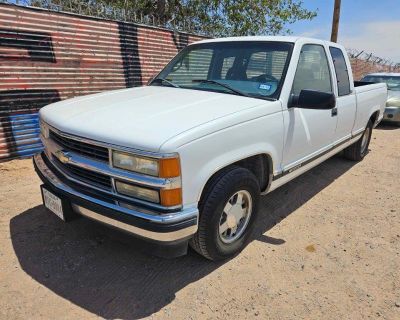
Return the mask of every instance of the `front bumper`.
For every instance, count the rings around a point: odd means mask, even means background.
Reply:
[[[78,191],[71,187],[57,175],[53,173],[51,166],[44,160],[45,154],[41,153],[34,156],[33,160],[36,171],[46,186],[58,195],[69,201],[74,212],[92,219],[128,232],[140,238],[154,242],[166,244],[186,241],[197,231],[198,215],[199,213],[197,207],[186,208],[179,211],[160,214],[159,212],[153,212],[148,209],[141,210],[122,207],[114,203],[109,202]]]
[[[389,122],[395,122],[400,123],[400,107],[386,107],[384,112],[384,116],[382,121]]]

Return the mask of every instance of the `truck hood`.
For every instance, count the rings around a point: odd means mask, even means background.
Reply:
[[[147,86],[135,88],[112,91],[69,99],[46,106],[40,110],[40,117],[50,125],[66,133],[116,145],[155,152],[159,151],[163,143],[176,136],[197,127],[245,110],[261,104],[265,104],[270,102],[258,99],[214,92],[155,86]],[[220,129],[215,127],[209,129],[216,130]],[[240,121],[240,117],[236,117],[236,121]]]

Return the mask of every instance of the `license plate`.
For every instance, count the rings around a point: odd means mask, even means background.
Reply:
[[[65,221],[65,220],[62,207],[62,203],[61,199],[49,191],[47,189],[43,188],[43,198],[45,207],[47,208],[54,213],[60,218]]]

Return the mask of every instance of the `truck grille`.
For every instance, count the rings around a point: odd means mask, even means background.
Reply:
[[[49,134],[50,138],[66,151],[72,151],[79,154],[98,160],[108,162],[109,160],[109,152],[107,148],[95,145],[64,137],[55,132],[51,130]]]
[[[99,187],[104,189],[111,190],[112,186],[111,179],[109,176],[79,167],[69,164],[65,164],[58,160],[57,158],[53,157],[53,161],[62,172],[66,175],[79,181],[84,182],[91,185]]]

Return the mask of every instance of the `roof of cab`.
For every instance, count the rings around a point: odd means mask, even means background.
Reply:
[[[244,41],[270,41],[287,42],[291,42],[293,43],[299,40],[317,41],[319,42],[321,41],[337,46],[338,44],[330,42],[325,40],[309,38],[297,36],[241,36],[239,37],[231,37],[217,38],[207,39],[195,42],[192,44],[206,43],[221,42]]]

